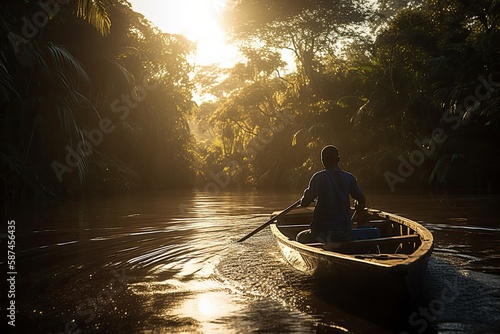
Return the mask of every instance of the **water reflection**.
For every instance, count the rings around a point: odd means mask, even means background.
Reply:
[[[500,199],[495,197],[477,198],[410,196],[368,196],[369,204],[423,222],[434,234],[436,246],[425,285],[428,292],[401,314],[375,301],[347,299],[344,304],[337,295],[327,296],[324,289],[308,276],[296,271],[284,262],[269,232],[265,230],[240,244],[233,242],[264,223],[272,211],[286,207],[297,198],[297,194],[226,193],[217,195],[177,193],[152,193],[65,203],[38,209],[18,216],[19,261],[20,265],[20,316],[29,333],[64,332],[67,323],[74,323],[86,333],[243,333],[254,332],[309,333],[324,332],[381,333],[399,330],[417,331],[421,327],[412,326],[409,315],[439,298],[447,282],[461,281],[464,292],[428,325],[446,333],[453,328],[466,332],[481,322],[481,329],[496,330],[498,323],[500,231],[497,209]],[[127,289],[109,290],[117,273],[128,282]],[[102,291],[116,291],[105,300]]]
[[[179,308],[173,311],[174,315],[177,313],[182,316],[190,316],[196,319],[200,324],[199,330],[204,333],[229,333],[231,330],[224,318],[228,318],[233,317],[241,311],[242,309],[241,305],[237,305],[227,293],[220,291],[215,292],[210,292],[202,293],[186,300],[181,304]]]

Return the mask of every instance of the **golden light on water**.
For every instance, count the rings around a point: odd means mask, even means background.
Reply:
[[[223,305],[220,301],[214,300],[212,295],[213,293],[208,294],[200,295],[196,301],[197,305],[197,310],[199,314],[201,319],[209,319],[215,316],[219,313],[218,309],[220,309],[220,305]],[[226,308],[226,306],[224,303],[224,308]]]
[[[231,332],[230,323],[226,320],[232,317],[236,317],[242,312],[244,303],[240,303],[240,299],[228,289],[224,288],[220,282],[211,279],[207,280],[196,280],[187,281],[181,277],[177,277],[163,281],[134,283],[130,288],[133,293],[149,298],[152,302],[144,304],[150,306],[155,305],[154,300],[160,299],[163,300],[171,298],[178,300],[173,304],[166,303],[167,307],[164,310],[155,306],[153,312],[160,317],[164,319],[183,319],[186,326],[186,331],[192,332],[193,326],[196,328],[196,332],[207,333],[224,333]],[[167,327],[163,328],[159,328],[153,333],[171,333],[171,329]],[[176,299],[181,296],[182,298]]]
[[[225,324],[217,319],[226,318],[231,316],[231,314],[236,314],[241,310],[240,306],[236,304],[231,296],[228,292],[220,291],[208,291],[195,295],[195,296],[184,301],[177,311],[179,315],[188,316],[194,318],[199,322],[201,331],[205,333],[222,332],[228,329]]]

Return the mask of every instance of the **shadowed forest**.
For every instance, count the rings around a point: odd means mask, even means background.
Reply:
[[[500,120],[500,2],[495,0],[462,1],[454,0],[379,0],[370,5],[361,0],[232,0],[224,13],[224,23],[233,43],[239,47],[243,59],[232,68],[194,66],[192,61],[195,45],[182,36],[163,33],[123,0],[25,1],[7,0],[0,3],[0,133],[1,196],[7,201],[115,193],[145,189],[195,188],[203,190],[215,182],[219,188],[304,189],[312,173],[322,168],[318,153],[325,144],[335,144],[341,152],[341,167],[353,173],[362,187],[394,191],[419,188],[452,191],[497,191],[499,187],[500,151],[498,144]]]

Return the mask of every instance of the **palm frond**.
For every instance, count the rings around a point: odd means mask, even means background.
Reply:
[[[83,85],[90,87],[91,80],[82,65],[68,50],[61,46],[48,43],[47,48],[50,55],[50,59],[53,66],[50,70],[54,78],[57,78],[57,88],[61,90],[58,95],[64,98],[57,103],[65,108],[91,111],[91,113],[81,113],[72,115],[71,119],[79,121],[81,129],[92,124],[92,118],[91,114],[95,114],[99,120],[100,115],[93,105],[85,95],[80,92],[80,87]],[[66,131],[69,131],[70,127],[67,124],[60,127]],[[81,117],[84,117],[88,120],[86,121]]]
[[[108,13],[109,4],[109,0],[77,0],[73,2],[74,4],[74,11],[77,17],[81,18],[85,20],[95,28],[100,34],[104,36],[110,33],[111,25],[111,20]]]
[[[84,150],[85,145],[79,145],[79,143],[85,143],[85,138],[82,130],[78,123],[76,115],[71,106],[67,105],[61,105],[56,107],[61,129],[61,133],[67,134],[68,145],[74,152],[76,155],[75,157],[77,165],[76,167],[78,171],[79,179],[82,184],[86,174],[88,167],[86,156],[87,156]]]
[[[22,162],[18,155],[16,155],[14,147],[8,145],[4,143],[0,145],[0,169],[5,176],[8,173],[13,173],[17,175],[21,175],[22,166]]]
[[[52,60],[58,69],[58,73],[67,76],[66,73],[71,74],[71,79],[75,81],[72,84],[73,87],[77,87],[80,83],[90,84],[91,80],[82,65],[67,49],[62,46],[49,43],[47,46],[49,52]],[[65,80],[68,81],[68,85],[70,80]]]
[[[119,63],[118,61],[108,60],[112,65],[113,70],[115,70],[117,74],[121,75],[129,85],[134,85],[135,83],[135,79],[133,73],[128,69],[124,66]]]
[[[297,146],[299,139],[299,138],[303,137],[303,129],[300,129],[293,135],[291,145],[293,147]]]
[[[47,71],[47,65],[44,59],[44,56],[37,43],[32,40],[23,37],[18,35],[9,33],[8,38],[11,44],[15,46],[14,50],[16,59],[21,65],[28,67],[40,67],[42,70]]]
[[[14,87],[13,81],[4,62],[6,62],[4,54],[0,50],[0,102],[9,101],[12,93],[18,95]]]

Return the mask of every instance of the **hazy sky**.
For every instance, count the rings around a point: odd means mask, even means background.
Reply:
[[[226,0],[130,0],[133,10],[141,13],[163,31],[169,33],[182,34],[198,44],[198,54],[196,58],[197,65],[205,65],[215,63],[219,63],[223,66],[231,66],[237,56],[237,51],[233,48],[228,46],[225,42],[226,37],[220,23],[220,13],[226,4]]]

